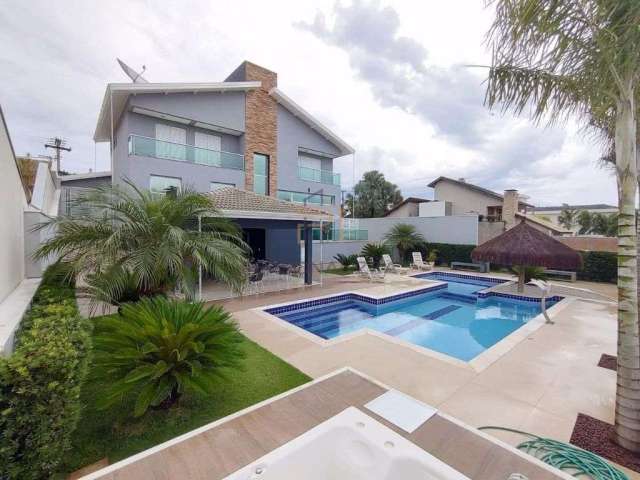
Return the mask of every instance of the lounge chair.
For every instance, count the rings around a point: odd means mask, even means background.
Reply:
[[[358,266],[360,275],[372,281],[376,280],[380,281],[384,281],[384,277],[385,275],[384,271],[382,271],[375,269],[371,270],[368,265],[364,257],[357,257]]]
[[[394,264],[389,254],[383,254],[382,258],[385,266],[385,272],[394,272],[399,274],[406,273],[408,269],[399,264]]]
[[[422,257],[421,252],[413,252],[412,255],[413,260],[412,267],[421,270],[427,270],[425,271],[431,270],[431,266],[423,261]]]

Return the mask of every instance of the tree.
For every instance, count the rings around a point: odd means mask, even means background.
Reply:
[[[185,393],[204,395],[214,392],[224,369],[237,368],[243,355],[240,345],[243,339],[229,313],[218,305],[205,309],[201,303],[192,303],[156,297],[143,299],[136,303],[124,305],[120,315],[103,317],[96,321],[94,340],[94,373],[108,382],[108,387],[99,401],[99,408],[107,408],[129,395],[135,398],[134,415],[141,416],[150,407],[170,407]]]
[[[35,253],[36,258],[58,257],[69,265],[74,275],[80,277],[87,286],[83,289],[95,303],[100,301],[116,304],[162,293],[179,286],[189,299],[194,297],[199,267],[207,274],[239,291],[245,280],[245,268],[248,247],[242,242],[238,227],[221,217],[207,196],[187,190],[165,195],[152,194],[138,189],[129,184],[129,188],[112,187],[91,189],[77,199],[81,214],[53,218],[39,226],[55,232]],[[202,233],[198,232],[198,217],[202,218]]]
[[[513,111],[518,114],[528,110],[534,120],[562,121],[573,115],[588,123],[594,119],[611,118],[613,125],[616,169],[619,195],[618,246],[618,358],[615,424],[615,441],[622,446],[636,452],[640,451],[640,373],[640,350],[637,287],[637,241],[635,211],[635,199],[637,188],[636,135],[637,124],[635,98],[638,90],[640,66],[640,2],[633,0],[494,0],[497,15],[488,36],[494,55],[488,78],[486,102],[490,106]]]
[[[415,249],[424,244],[426,240],[423,235],[419,233],[413,225],[409,224],[395,224],[385,236],[385,239],[389,244],[398,249],[401,261],[402,262],[406,261],[407,254],[411,249]]]
[[[567,230],[572,230],[575,225],[578,215],[579,211],[577,209],[573,208],[566,204],[563,204],[563,208],[558,218],[558,222]]]
[[[345,216],[353,218],[373,218],[382,217],[393,207],[402,202],[403,199],[400,191],[396,185],[386,180],[383,174],[377,170],[373,170],[365,173],[362,180],[357,183],[354,189],[355,197],[355,206],[354,203],[354,195],[350,194],[347,197],[344,208]]]
[[[582,210],[579,214],[577,219],[579,227],[579,234],[583,234],[583,235],[591,233],[592,229],[592,217],[591,213],[587,210]]]

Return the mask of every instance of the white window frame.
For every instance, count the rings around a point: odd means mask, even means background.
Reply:
[[[181,161],[186,161],[186,129],[162,123],[155,123],[156,149],[156,156],[160,158],[164,158]]]
[[[211,165],[221,167],[221,160],[222,140],[221,136],[197,131],[196,130],[194,140],[195,152],[194,159],[195,163],[207,165]]]

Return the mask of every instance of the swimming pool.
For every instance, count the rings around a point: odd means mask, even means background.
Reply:
[[[471,360],[526,323],[541,312],[539,301],[525,297],[513,298],[481,292],[506,280],[490,278],[434,272],[421,275],[417,277],[447,282],[442,285],[434,286],[381,299],[376,299],[354,293],[350,293],[327,298],[268,308],[264,310],[327,341],[365,328],[377,331],[464,361]],[[548,308],[558,301],[561,297],[552,297],[547,300]]]

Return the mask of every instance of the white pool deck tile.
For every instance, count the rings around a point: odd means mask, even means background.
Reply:
[[[414,431],[430,418],[437,413],[436,409],[402,393],[396,390],[390,390],[366,404],[365,407],[391,423],[410,433]]]
[[[612,423],[615,406],[616,373],[597,366],[601,353],[615,354],[617,329],[616,304],[573,297],[553,317],[555,325],[543,324],[522,329],[521,335],[507,340],[490,360],[476,368],[456,362],[448,362],[401,343],[390,341],[379,335],[357,335],[333,344],[318,344],[297,331],[270,320],[254,310],[237,311],[234,315],[245,334],[312,377],[318,377],[338,368],[350,366],[402,392],[476,427],[490,424],[515,428],[568,442],[578,412]],[[359,291],[379,295],[415,287],[413,280],[405,280],[398,284],[363,286]],[[494,433],[513,445],[522,441],[522,437]],[[265,295],[262,305],[276,304]],[[323,295],[317,291],[306,298]]]

